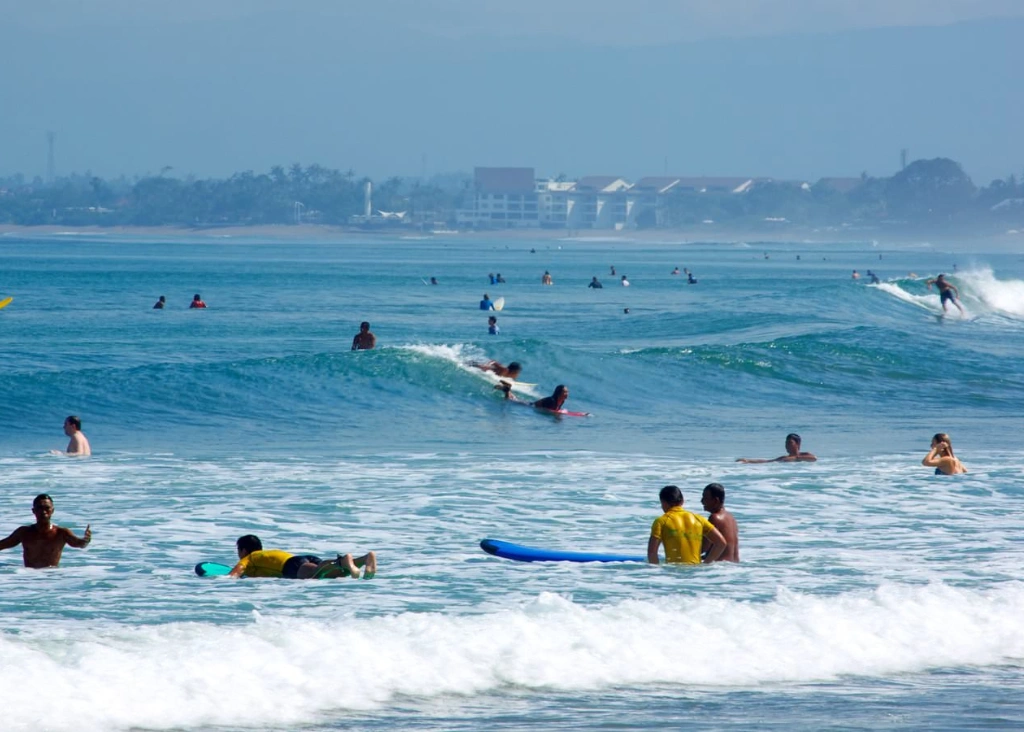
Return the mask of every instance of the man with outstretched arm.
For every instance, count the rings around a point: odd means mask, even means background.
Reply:
[[[683,509],[684,497],[678,486],[670,485],[661,489],[659,496],[663,514],[653,522],[647,550],[648,563],[659,564],[659,547],[664,543],[666,563],[681,564],[698,564],[702,562],[701,552],[703,541],[708,541],[708,549],[703,559],[703,563],[710,563],[720,559],[728,546],[726,539],[718,529],[702,516],[687,511]]]
[[[808,452],[803,452],[800,450],[801,444],[801,437],[795,433],[790,433],[786,438],[785,445],[786,453],[787,454],[773,459],[762,459],[740,458],[736,462],[747,463],[790,462],[797,462],[801,461],[812,462],[817,460],[816,456]]]
[[[41,568],[58,567],[64,546],[69,545],[75,548],[86,548],[91,542],[91,530],[88,524],[83,537],[77,537],[71,530],[51,523],[54,508],[52,498],[46,494],[39,494],[34,498],[32,511],[36,518],[36,524],[19,527],[8,537],[0,541],[0,551],[22,544],[24,566],[30,568]]]

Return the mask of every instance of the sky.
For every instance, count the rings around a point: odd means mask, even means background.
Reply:
[[[748,175],[811,181],[824,176],[892,175],[905,147],[910,158],[952,157],[980,184],[1024,170],[1024,82],[1024,3],[1020,0],[630,0],[455,0],[366,2],[247,0],[149,2],[109,0],[90,2],[0,0],[0,175],[46,173],[47,131],[54,131],[57,175],[88,171],[105,177],[144,175],[169,167],[171,175],[223,176],[298,162],[354,171],[372,177],[433,175],[491,165],[534,167],[538,175]]]

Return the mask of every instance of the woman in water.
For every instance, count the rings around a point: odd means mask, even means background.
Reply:
[[[955,455],[948,434],[942,433],[936,433],[932,439],[930,451],[921,463],[926,467],[935,467],[935,475],[949,475],[967,473],[967,470],[962,463]]]

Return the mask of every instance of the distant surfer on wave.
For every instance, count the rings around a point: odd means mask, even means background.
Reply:
[[[75,548],[86,548],[91,542],[91,530],[88,524],[82,538],[78,537],[69,529],[51,524],[54,508],[52,498],[46,494],[39,494],[34,498],[32,511],[36,518],[35,525],[21,526],[6,538],[0,541],[0,551],[22,544],[24,567],[39,569],[59,566],[64,546],[69,545]]]
[[[376,341],[376,337],[370,330],[370,323],[364,320],[360,325],[360,331],[354,336],[352,344],[351,350],[371,350],[375,348]]]
[[[940,293],[940,300],[944,313],[948,311],[948,302],[952,302],[963,316],[964,311],[959,301],[959,291],[954,285],[946,280],[944,274],[939,274],[936,278],[927,280],[926,285],[930,291],[932,284],[935,284]]]
[[[805,461],[810,462],[816,461],[817,457],[808,452],[800,452],[801,438],[797,433],[791,433],[786,437],[785,448],[788,454],[772,459],[759,459],[739,458],[736,462],[748,463],[789,462]]]
[[[232,569],[228,576],[233,577],[265,577],[295,579],[327,579],[339,577],[360,578],[360,568],[364,568],[362,573],[364,578],[368,579],[376,573],[376,557],[373,551],[354,559],[351,554],[338,555],[336,560],[325,561],[313,555],[295,555],[279,550],[264,550],[261,540],[256,535],[244,535],[235,542],[239,561]]]

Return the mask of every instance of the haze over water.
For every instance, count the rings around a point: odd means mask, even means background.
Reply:
[[[0,725],[9,730],[248,729],[520,729],[528,725],[580,729],[695,724],[719,728],[1020,728],[1024,634],[1019,507],[1024,481],[1019,415],[1024,411],[1024,265],[1019,255],[927,246],[673,243],[590,239],[347,239],[338,243],[107,237],[0,238],[0,297],[16,297],[1,313],[0,533],[29,522],[33,495],[53,494],[56,523],[95,533],[88,551],[67,549],[59,571],[25,571],[16,550],[0,553]],[[643,552],[661,485],[676,483],[696,511],[702,486],[721,481],[741,528],[742,564],[682,568],[512,563],[485,555],[476,545],[484,536],[551,548]],[[255,532],[269,545],[297,552],[378,551],[381,572],[370,583],[200,580],[191,571],[198,560],[232,562],[234,539]],[[571,407],[594,416],[562,419],[505,404],[468,360],[521,361],[534,398],[567,383]],[[947,431],[970,473],[941,479],[919,464],[933,433]],[[88,461],[53,457],[65,415],[80,414],[95,452]],[[790,431],[801,433],[817,464],[743,465],[736,457],[775,457]],[[959,286],[968,317],[940,319],[938,297],[922,280],[941,271]],[[498,336],[488,336],[482,293],[506,298]],[[360,320],[370,320],[378,350],[349,351]],[[853,269],[878,273],[879,285],[849,279]],[[669,274],[674,267],[693,269],[699,284]],[[197,291],[210,309],[186,310]],[[488,272],[502,273],[508,284],[488,285]],[[166,311],[150,309],[159,294],[168,296]],[[43,689],[56,701],[40,708]]]

